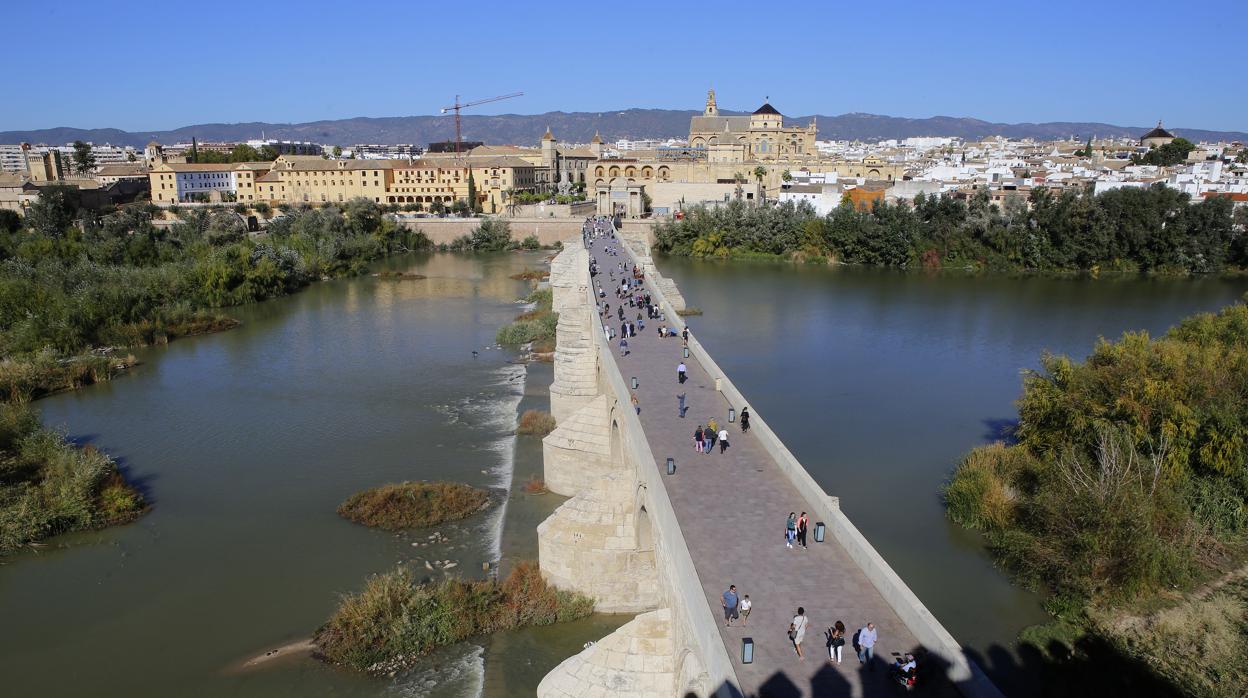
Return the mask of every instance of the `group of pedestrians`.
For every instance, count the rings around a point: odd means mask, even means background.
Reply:
[[[752,608],[752,602],[749,595],[739,596],[736,585],[732,585],[721,595],[721,604],[723,608],[726,627],[731,627],[734,620],[741,619],[741,627],[746,627]]]
[[[790,549],[794,549],[795,545],[800,545],[803,550],[807,549],[807,536],[809,524],[809,518],[804,510],[799,516],[791,510],[786,521],[785,534],[786,547]]]
[[[712,418],[706,427],[699,425],[694,433],[694,445],[696,453],[711,454],[717,442],[719,446],[721,454],[725,452],[729,446],[729,433],[725,428],[721,428]]]

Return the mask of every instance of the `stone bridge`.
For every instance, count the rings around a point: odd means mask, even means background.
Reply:
[[[658,324],[682,330],[684,301],[675,285],[656,270],[643,235],[594,241],[588,250],[577,237],[552,261],[550,281],[559,318],[550,408],[559,426],[543,441],[545,480],[548,489],[570,498],[538,527],[540,568],[552,584],[592,595],[600,612],[636,614],[633,620],[552,670],[539,685],[538,696],[553,698],[708,696],[876,695],[890,689],[886,664],[903,652],[919,654],[922,679],[932,693],[975,697],[1000,695],[954,640],[839,509],[837,499],[826,494],[754,410],[746,433],[728,415],[750,405],[691,333],[686,359],[681,338],[659,338]],[[612,287],[620,284],[619,262],[635,263],[645,271],[646,288],[664,311],[665,321],[647,321],[624,357],[603,324],[620,327]],[[823,631],[840,619],[851,634],[869,621],[876,624],[880,636],[874,665],[861,665],[848,644],[841,664],[829,663]],[[711,417],[728,428],[731,443],[726,453],[696,454],[691,437]],[[731,583],[753,600],[748,624],[724,625],[719,596]],[[790,511],[808,511],[812,530],[808,549],[785,547],[784,524]],[[800,660],[785,633],[797,607],[804,606],[810,621]],[[609,320],[600,319],[594,285],[607,289]],[[678,384],[675,367],[683,360],[688,366],[688,381]],[[742,661],[745,638],[753,640],[753,661]],[[814,542],[815,521],[827,527],[824,542]],[[588,264],[592,254],[603,269],[592,281]],[[680,417],[679,396],[683,396],[688,412]],[[635,320],[640,310],[628,307],[628,318]],[[675,472],[668,475],[667,458],[673,459]]]

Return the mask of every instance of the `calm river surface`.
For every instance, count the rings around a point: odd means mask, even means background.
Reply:
[[[317,284],[292,297],[232,311],[245,323],[235,330],[141,352],[142,366],[115,381],[38,401],[46,422],[111,453],[155,503],[151,513],[129,526],[56,539],[40,552],[19,555],[0,568],[0,675],[7,696],[278,696],[479,695],[486,664],[490,666],[486,692],[500,695],[503,681],[530,694],[544,673],[587,641],[609,633],[624,619],[598,616],[570,626],[503,635],[481,646],[459,646],[437,654],[410,675],[391,680],[363,679],[306,659],[286,660],[260,670],[232,673],[230,666],[274,646],[306,637],[332,612],[339,594],[359,589],[367,575],[404,563],[426,576],[425,560],[457,560],[456,575],[481,576],[482,563],[504,555],[536,557],[535,526],[561,500],[519,494],[505,507],[442,529],[451,542],[441,547],[412,547],[430,531],[393,535],[351,524],[335,515],[335,507],[354,491],[383,483],[413,479],[449,479],[503,489],[540,469],[540,442],[512,437],[518,406],[547,407],[550,366],[535,366],[530,382],[512,352],[491,348],[496,329],[520,311],[514,300],[528,289],[509,275],[541,263],[542,254],[467,257],[444,254],[400,258],[386,266],[426,274],[428,279],[388,280],[368,277]],[[509,536],[498,537],[505,516]]]
[[[1128,329],[1160,333],[1181,318],[1196,311],[1215,310],[1240,298],[1248,288],[1247,279],[1050,278],[908,273],[889,270],[659,259],[660,271],[676,280],[689,306],[701,307],[706,315],[687,319],[717,362],[829,494],[839,496],[843,510],[958,640],[982,656],[990,672],[1009,665],[1008,648],[1021,628],[1047,619],[1035,596],[1015,588],[992,565],[978,537],[946,520],[938,490],[967,449],[993,440],[1017,417],[1013,402],[1021,393],[1020,369],[1036,367],[1044,350],[1085,358],[1098,337],[1115,338]],[[1020,693],[1017,677],[1008,670],[993,672],[1002,687]],[[749,504],[749,492],[742,492],[740,504],[725,503],[726,511]],[[869,619],[844,619],[855,627]]]

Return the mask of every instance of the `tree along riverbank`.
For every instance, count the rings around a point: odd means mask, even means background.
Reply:
[[[293,293],[317,280],[359,274],[368,264],[389,254],[431,248],[425,235],[396,226],[373,202],[361,199],[317,209],[300,208],[272,221],[264,235],[250,236],[241,218],[225,208],[184,210],[178,223],[164,229],[152,225],[153,208],[134,204],[100,216],[80,208],[73,187],[46,186],[23,220],[6,217],[0,229],[0,398],[13,405],[56,391],[106,380],[133,363],[133,357],[115,357],[113,348],[168,342],[172,338],[231,328],[238,324],[219,310]],[[18,543],[0,547],[0,552],[61,532],[130,520],[111,509],[105,493],[115,493],[120,474],[102,454],[76,450],[61,437],[56,448],[48,446],[54,435],[36,424],[4,448],[5,470],[0,480],[0,539]],[[72,493],[73,507],[58,495]]]
[[[1053,624],[1023,631],[1022,639],[1048,658],[1047,692],[1148,690],[1153,694],[1239,696],[1248,677],[1248,595],[1238,574],[1213,590],[1196,588],[1239,568],[1248,558],[1248,306],[1238,303],[1217,312],[1188,317],[1159,338],[1129,332],[1116,342],[1101,341],[1084,363],[1046,354],[1041,370],[1026,373],[1014,443],[985,446],[971,451],[957,468],[944,492],[950,518],[982,533],[996,561],[1022,583],[1047,593]]]
[[[1248,269],[1248,209],[1234,210],[1229,199],[1220,196],[1193,204],[1189,197],[1163,185],[1146,189],[1118,189],[1099,194],[1034,190],[1028,198],[1007,199],[1002,207],[991,203],[985,190],[964,201],[948,195],[916,196],[913,203],[883,203],[861,210],[847,202],[826,216],[818,216],[809,205],[786,202],[772,207],[753,207],[737,201],[715,208],[695,207],[683,219],[660,223],[655,229],[657,251],[673,255],[718,258],[775,258],[910,268],[1059,272],[1122,271],[1164,273],[1205,273]]]

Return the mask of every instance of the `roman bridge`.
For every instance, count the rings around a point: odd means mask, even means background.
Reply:
[[[633,619],[549,672],[537,691],[542,698],[595,698],[599,696],[752,696],[875,695],[890,688],[886,666],[899,652],[920,654],[923,679],[935,693],[973,697],[1001,695],[946,631],[782,443],[690,331],[687,359],[682,339],[684,301],[674,283],[656,270],[644,238],[624,239],[596,239],[588,250],[576,238],[552,261],[550,281],[559,318],[550,402],[558,427],[543,441],[545,484],[552,492],[571,497],[538,527],[540,566],[550,583],[592,595],[600,612],[636,614]],[[602,323],[619,328],[614,292],[623,275],[612,272],[620,261],[637,264],[645,273],[645,286],[665,314],[664,322],[647,320],[623,357]],[[874,672],[862,667],[848,643],[841,664],[828,662],[823,632],[840,619],[850,634],[870,620],[879,631]],[[754,607],[746,626],[725,627],[719,598],[731,583],[750,597]],[[712,417],[730,431],[727,453],[698,454],[693,448],[693,431]],[[811,526],[809,549],[787,548],[783,538],[788,512],[809,512]],[[785,633],[798,606],[804,607],[810,620],[800,661]],[[596,308],[595,283],[606,290],[612,313],[602,321]],[[751,406],[750,429],[744,433],[728,414]],[[679,385],[675,367],[684,360],[689,380]],[[594,280],[588,272],[591,253],[603,269]],[[824,542],[814,541],[815,521],[826,525]],[[674,329],[676,338],[659,338],[659,323]],[[745,662],[746,637],[752,640],[752,661]],[[679,417],[681,395],[688,413]]]

